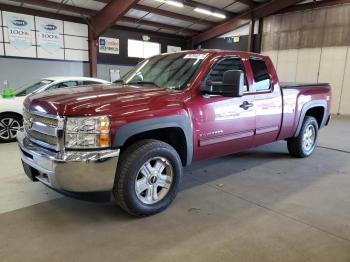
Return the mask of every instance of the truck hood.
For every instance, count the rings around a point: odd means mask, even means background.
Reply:
[[[175,101],[182,101],[177,99],[184,94],[182,92],[153,87],[126,86],[114,85],[93,85],[74,88],[68,88],[36,94],[28,97],[24,102],[24,106],[28,109],[32,111],[63,116],[81,116],[108,115],[112,117],[118,117],[127,116],[138,113],[146,113],[162,108],[177,107],[181,105]]]

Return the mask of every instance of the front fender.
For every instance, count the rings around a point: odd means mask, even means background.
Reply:
[[[186,141],[187,151],[187,155],[186,164],[188,165],[192,162],[193,154],[193,129],[192,124],[190,120],[187,116],[181,115],[176,115],[172,116],[159,117],[132,122],[124,125],[118,128],[115,135],[113,143],[113,147],[116,148],[123,146],[126,141],[131,137],[135,135],[143,132],[155,130],[165,128],[170,128],[172,127],[181,128],[185,135]]]

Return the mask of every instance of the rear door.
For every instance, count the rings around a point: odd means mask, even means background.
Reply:
[[[281,89],[280,89],[277,78],[273,78],[271,72],[273,72],[273,64],[259,57],[249,57],[249,63],[253,76],[253,87],[255,94],[256,122],[256,134],[254,140],[254,146],[256,146],[276,141],[281,127],[283,110]]]
[[[194,108],[194,116],[198,125],[197,135],[198,139],[197,150],[196,156],[200,159],[206,159],[211,157],[220,156],[236,152],[251,147],[253,142],[255,127],[255,117],[254,96],[251,92],[246,77],[245,82],[245,91],[243,97],[226,97],[218,95],[202,95]],[[234,56],[230,56],[221,58],[214,62],[209,72],[203,80],[201,84],[206,84],[211,81],[216,82],[222,82],[224,72],[230,70],[241,70],[245,72],[247,71],[241,58]]]

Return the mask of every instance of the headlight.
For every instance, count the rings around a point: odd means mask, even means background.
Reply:
[[[108,116],[99,116],[97,117],[69,117],[67,118],[65,138],[65,147],[74,149],[95,148],[102,148],[110,146],[110,136],[109,127],[110,125]]]

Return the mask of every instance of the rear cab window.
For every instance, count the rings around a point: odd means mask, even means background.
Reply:
[[[252,56],[249,60],[252,69],[254,82],[254,87],[257,92],[271,91],[271,79],[266,63],[263,59],[259,58],[252,58]]]

